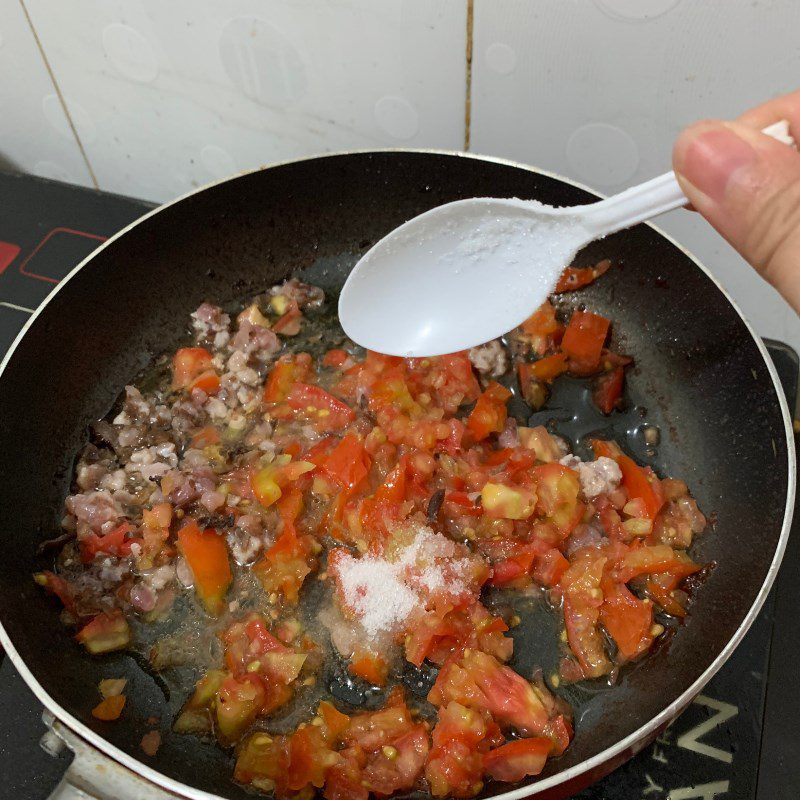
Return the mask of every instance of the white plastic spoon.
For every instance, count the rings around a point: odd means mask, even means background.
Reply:
[[[586,244],[688,203],[672,171],[607,199],[581,206],[556,208],[538,202],[515,199],[473,198],[444,204],[409,220],[379,241],[360,259],[345,283],[339,301],[339,317],[345,333],[358,344],[381,353],[409,357],[434,356],[466,349],[500,336],[522,323],[554,290],[560,274]],[[788,144],[794,144],[784,120],[764,129],[764,133]]]

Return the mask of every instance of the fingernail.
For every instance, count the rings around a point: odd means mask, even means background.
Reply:
[[[737,171],[753,163],[758,156],[752,146],[733,131],[719,122],[711,127],[702,125],[690,128],[683,133],[676,144],[674,156],[674,170],[711,199],[718,202],[724,198],[726,189]]]

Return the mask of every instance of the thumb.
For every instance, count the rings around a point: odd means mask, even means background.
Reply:
[[[800,155],[794,149],[740,123],[707,121],[690,126],[678,138],[673,151],[673,166],[680,185],[691,203],[742,256],[787,299],[800,314]]]

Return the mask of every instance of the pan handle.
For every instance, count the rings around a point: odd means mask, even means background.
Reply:
[[[73,754],[73,758],[62,779],[50,795],[48,800],[180,800],[179,796],[157,786],[104,754],[69,729],[46,711],[42,717],[49,729],[42,738],[40,744],[49,754],[57,756],[67,747]]]

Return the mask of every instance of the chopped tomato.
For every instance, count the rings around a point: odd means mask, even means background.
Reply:
[[[370,458],[365,452],[363,442],[356,433],[348,433],[339,443],[328,456],[322,464],[323,471],[345,489],[349,491],[356,489],[367,476],[371,462]]]
[[[533,576],[536,582],[543,586],[550,587],[556,586],[559,582],[562,576],[569,566],[569,562],[558,549],[552,548],[543,553],[537,555]]]
[[[503,634],[509,629],[502,619],[494,616],[479,602],[474,602],[471,606],[451,609],[444,612],[425,614],[411,625],[404,642],[405,654],[408,661],[419,667],[426,659],[438,665],[443,664],[450,656],[466,647],[478,649],[502,661],[507,661],[513,653],[513,640]]]
[[[232,581],[227,545],[224,538],[212,528],[201,529],[196,521],[192,520],[177,532],[178,545],[192,572],[196,592],[207,613],[217,617],[224,609],[226,593]]]
[[[538,354],[542,355],[559,342],[564,332],[564,327],[556,318],[555,309],[549,301],[545,301],[534,314],[525,321],[521,327],[523,333],[530,340],[533,350]]]
[[[286,400],[294,383],[300,381],[304,381],[308,376],[311,366],[311,357],[305,353],[300,353],[294,356],[284,355],[279,358],[272,368],[266,381],[263,398],[266,403],[278,403]]]
[[[616,460],[622,473],[622,486],[626,489],[629,499],[641,499],[646,509],[646,516],[653,521],[664,503],[664,494],[659,481],[651,469],[640,466],[628,456],[623,453],[615,443],[598,440],[592,440],[592,446],[596,456],[606,456]]]
[[[631,593],[624,584],[617,583],[607,578],[603,582],[603,602],[600,608],[600,622],[615,642],[620,653],[626,661],[633,659],[649,649],[653,639],[652,627],[653,623],[652,603],[640,600]]]
[[[76,637],[79,642],[93,655],[109,652],[126,648],[130,644],[131,636],[130,629],[126,620],[121,611],[117,610],[111,612],[98,614],[90,622],[80,629]]]
[[[341,430],[355,418],[355,413],[347,404],[335,397],[318,386],[302,383],[295,383],[291,389],[286,399],[289,406],[296,411],[301,412],[308,417],[319,431],[330,431]]]
[[[131,545],[137,541],[141,542],[141,539],[128,539],[126,535],[132,531],[132,526],[126,520],[110,532],[100,536],[91,532],[79,541],[81,558],[84,563],[89,563],[99,554],[104,554],[118,556],[125,556],[130,555]]]
[[[612,264],[609,259],[603,259],[592,267],[581,268],[567,267],[562,273],[556,286],[555,292],[560,293],[577,290],[586,286],[592,283],[599,277],[606,273]]]
[[[144,526],[153,529],[166,529],[170,527],[173,511],[172,506],[167,502],[163,502],[155,505],[150,509],[144,509],[142,513]]]
[[[309,563],[310,550],[305,538],[297,535],[290,513],[285,513],[283,533],[254,566],[253,570],[267,593],[277,592],[281,594],[290,602],[296,602],[304,580],[311,570]],[[298,494],[302,503],[302,493]]]
[[[279,333],[285,336],[296,336],[300,331],[300,325],[302,318],[302,313],[296,301],[290,299],[285,309],[277,321],[273,324],[272,329],[275,333]]]
[[[489,746],[490,729],[480,712],[466,707],[456,702],[450,702],[446,707],[440,708],[436,725],[432,733],[432,745],[425,772],[431,793],[434,797],[469,797],[477,793],[482,785],[482,778],[484,769],[482,752]]]
[[[581,374],[589,374],[599,368],[601,355],[610,325],[610,321],[591,312],[581,311],[575,311],[572,316],[564,334],[561,344],[562,349],[569,359],[569,366],[571,371]]]
[[[105,698],[96,706],[92,710],[92,716],[102,721],[113,721],[119,718],[125,705],[126,698],[123,694],[111,696]]]
[[[532,451],[538,461],[549,463],[560,460],[564,454],[555,439],[543,425],[532,428],[518,426],[517,433],[521,446]]]
[[[212,361],[212,356],[209,351],[201,347],[192,347],[178,349],[173,359],[172,368],[173,376],[172,389],[183,389],[188,387],[202,374],[211,369]]]
[[[70,611],[74,611],[74,606],[75,600],[72,589],[67,581],[62,577],[50,571],[44,571],[34,574],[34,580],[38,585],[43,587],[49,592],[56,595],[66,609]]]
[[[230,676],[224,680],[217,693],[215,704],[216,722],[216,729],[218,737],[223,744],[229,744],[236,741],[262,710],[266,696],[264,684],[260,677],[250,672],[238,678]]]
[[[594,678],[608,673],[613,668],[606,653],[601,632],[598,627],[599,617],[599,609],[603,600],[601,582],[607,558],[597,551],[587,548],[576,554],[571,565],[562,575],[560,584],[564,591],[563,602],[563,610],[569,647],[580,665],[584,677]]]
[[[322,364],[325,366],[335,368],[341,368],[350,357],[347,352],[341,349],[332,349],[327,351],[322,360]]]
[[[551,382],[560,375],[567,371],[568,367],[567,360],[567,353],[560,352],[544,357],[532,362],[521,362],[518,367],[520,384],[524,384],[532,380],[547,382]]]
[[[208,395],[214,395],[219,391],[221,384],[219,375],[213,370],[209,370],[202,373],[193,380],[187,388],[189,392],[198,389],[204,392]]]
[[[682,579],[700,570],[700,566],[693,561],[684,553],[677,551],[666,545],[654,545],[634,548],[629,550],[616,566],[614,577],[619,581],[625,583],[640,575],[651,575],[661,573],[668,573]]]
[[[541,772],[552,749],[552,743],[550,739],[541,737],[536,737],[512,741],[487,753],[483,761],[485,771],[495,780],[506,782],[517,782],[530,775],[537,775]]]
[[[381,656],[369,650],[359,647],[356,651],[349,665],[349,669],[352,674],[363,679],[376,686],[384,686],[387,678],[389,666],[387,661]]]
[[[582,517],[584,508],[578,499],[580,487],[579,479],[576,472],[558,463],[547,463],[533,468],[532,472],[536,480],[537,510],[549,519],[564,536],[573,530]]]
[[[686,594],[677,589],[684,577],[680,574],[662,573],[657,573],[649,576],[645,584],[645,591],[666,613],[679,618],[685,617],[687,612],[685,604],[686,600]]]
[[[550,717],[539,692],[521,676],[486,653],[468,650],[458,659],[449,660],[442,668],[428,697],[430,702],[438,706],[454,701],[470,708],[489,712],[500,725],[512,726],[523,733],[536,734],[545,730]]]
[[[492,381],[478,399],[474,408],[467,419],[467,428],[471,433],[476,441],[480,441],[486,438],[492,433],[500,433],[505,426],[507,415],[506,402],[511,396],[511,392],[500,384]]]
[[[607,415],[620,406],[624,381],[624,369],[621,365],[595,379],[592,394],[592,398],[595,404],[602,413]]]

